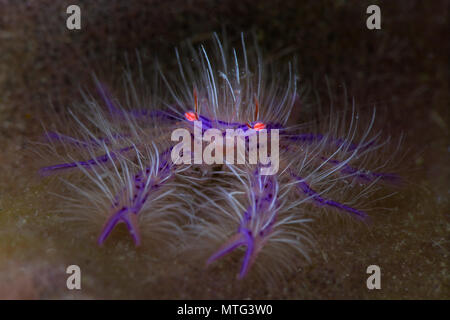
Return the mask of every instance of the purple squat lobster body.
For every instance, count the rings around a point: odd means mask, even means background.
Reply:
[[[298,79],[290,64],[284,78],[278,73],[267,72],[257,50],[257,59],[248,59],[243,37],[242,41],[244,69],[238,62],[238,56],[235,50],[228,56],[216,35],[216,56],[210,59],[203,46],[198,51],[192,50],[193,56],[184,64],[177,53],[180,72],[180,77],[171,84],[161,72],[161,80],[167,85],[168,101],[162,101],[159,96],[155,100],[160,107],[145,109],[134,87],[126,92],[128,109],[115,102],[104,84],[98,84],[98,92],[106,107],[106,111],[97,103],[89,101],[88,105],[97,116],[98,123],[88,118],[94,129],[92,133],[80,120],[75,119],[84,132],[84,138],[80,139],[55,132],[47,133],[46,137],[48,141],[70,146],[66,150],[88,151],[90,159],[75,161],[73,155],[67,152],[70,161],[41,168],[40,173],[45,175],[77,169],[89,175],[90,170],[95,171],[99,166],[107,173],[114,171],[120,178],[115,177],[113,195],[108,196],[108,218],[96,242],[102,246],[117,224],[124,223],[136,245],[142,244],[138,224],[140,214],[149,208],[150,199],[161,189],[167,188],[169,181],[176,178],[182,170],[171,160],[172,142],[160,140],[168,133],[180,127],[192,129],[197,121],[201,123],[203,131],[209,129],[219,129],[224,135],[227,129],[240,129],[248,141],[248,135],[266,129],[269,135],[272,128],[279,131],[279,145],[283,152],[282,165],[279,172],[268,176],[260,175],[254,165],[244,166],[245,176],[249,178],[244,190],[249,200],[239,208],[238,225],[233,225],[233,230],[226,230],[227,234],[233,234],[208,260],[208,265],[238,248],[246,248],[240,271],[239,277],[243,278],[248,272],[258,254],[276,234],[283,223],[301,224],[303,218],[294,215],[300,210],[291,214],[290,210],[308,202],[322,208],[328,208],[362,220],[367,220],[368,214],[364,211],[326,196],[328,190],[333,187],[335,182],[354,180],[361,184],[373,185],[379,182],[395,183],[400,180],[398,175],[364,170],[362,163],[372,163],[368,155],[381,148],[376,138],[367,139],[374,120],[363,128],[365,132],[359,142],[355,141],[356,130],[353,126],[354,114],[346,137],[336,134],[304,132],[299,125],[289,127],[287,123],[294,108],[299,108]],[[147,162],[138,164],[138,170],[117,169],[116,163],[130,163],[136,169],[136,160],[141,161],[139,154],[149,150],[150,145],[158,145],[150,159],[142,157]],[[207,189],[216,188],[218,179],[212,174],[202,180],[213,179],[207,183],[190,185],[206,198]],[[218,174],[228,174],[235,169],[228,168],[224,164]],[[291,239],[283,244],[299,244],[301,240]],[[97,175],[99,186],[103,183],[101,175]],[[148,128],[151,134],[141,135]],[[286,200],[294,203],[285,206]],[[200,211],[194,215],[208,214]],[[223,196],[229,196],[229,190]]]

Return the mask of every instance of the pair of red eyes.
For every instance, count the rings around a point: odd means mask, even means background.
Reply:
[[[199,120],[198,117],[197,113],[193,112],[186,112],[185,114],[185,118],[189,121],[197,121]]]
[[[185,118],[189,121],[193,122],[194,121],[198,121],[199,119],[197,113],[193,112],[186,112],[185,114]],[[264,127],[266,127],[264,123],[258,122],[254,124],[253,127],[248,123],[246,125],[250,128],[255,129],[253,130],[259,131],[266,128]]]
[[[259,131],[263,129],[265,129],[265,127],[266,127],[264,123],[258,122],[254,124],[253,127],[248,123],[247,122],[247,126],[250,128],[253,128],[254,130]]]

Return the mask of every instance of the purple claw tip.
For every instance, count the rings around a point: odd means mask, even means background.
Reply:
[[[97,242],[100,247],[112,231],[116,225],[122,222],[125,223],[130,234],[131,235],[136,246],[139,246],[141,243],[140,237],[137,224],[138,224],[137,215],[129,212],[128,208],[124,207],[119,211],[111,216],[104,226],[100,235]]]

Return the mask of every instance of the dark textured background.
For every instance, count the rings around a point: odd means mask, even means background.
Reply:
[[[0,297],[39,298],[70,297],[81,298],[290,298],[450,298],[448,267],[449,233],[448,78],[448,1],[296,1],[292,0],[164,1],[57,1],[46,0],[26,1],[0,0]],[[400,164],[408,182],[399,196],[387,203],[395,211],[378,216],[370,231],[363,228],[347,229],[325,224],[318,232],[319,252],[311,265],[301,269],[284,284],[272,289],[256,279],[230,283],[230,271],[218,269],[214,273],[201,271],[201,266],[192,266],[179,261],[159,261],[150,272],[144,252],[134,251],[131,244],[112,243],[108,249],[99,252],[91,240],[77,239],[45,214],[46,185],[36,177],[34,162],[27,149],[27,142],[35,139],[43,132],[39,120],[48,108],[50,100],[59,109],[78,99],[80,86],[90,87],[92,71],[112,84],[122,71],[126,54],[133,56],[136,50],[145,53],[144,63],[150,63],[156,55],[169,70],[175,63],[174,46],[189,38],[195,43],[208,39],[212,32],[224,30],[232,42],[239,39],[239,32],[253,33],[269,59],[287,59],[297,55],[300,75],[305,84],[326,100],[328,93],[324,82],[327,76],[338,93],[343,84],[362,109],[376,105],[384,111],[385,128],[392,136],[405,135],[404,149],[408,151]],[[69,294],[64,288],[64,266],[80,260],[83,270],[88,270],[83,291]],[[380,264],[383,273],[382,290],[371,293],[365,286],[365,268],[370,264]],[[65,26],[65,8],[70,4],[80,4],[82,12],[82,31],[68,31]],[[379,4],[382,12],[382,30],[371,31],[365,27],[368,4]],[[122,254],[124,247],[129,251],[124,260],[111,258]]]

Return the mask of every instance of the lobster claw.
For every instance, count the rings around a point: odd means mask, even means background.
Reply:
[[[124,207],[116,213],[114,214],[107,220],[97,241],[99,245],[102,245],[106,239],[115,227],[118,224],[122,222],[125,223],[128,230],[134,241],[136,246],[139,246],[141,242],[141,239],[138,227],[138,218],[136,213],[130,211],[129,208]]]

